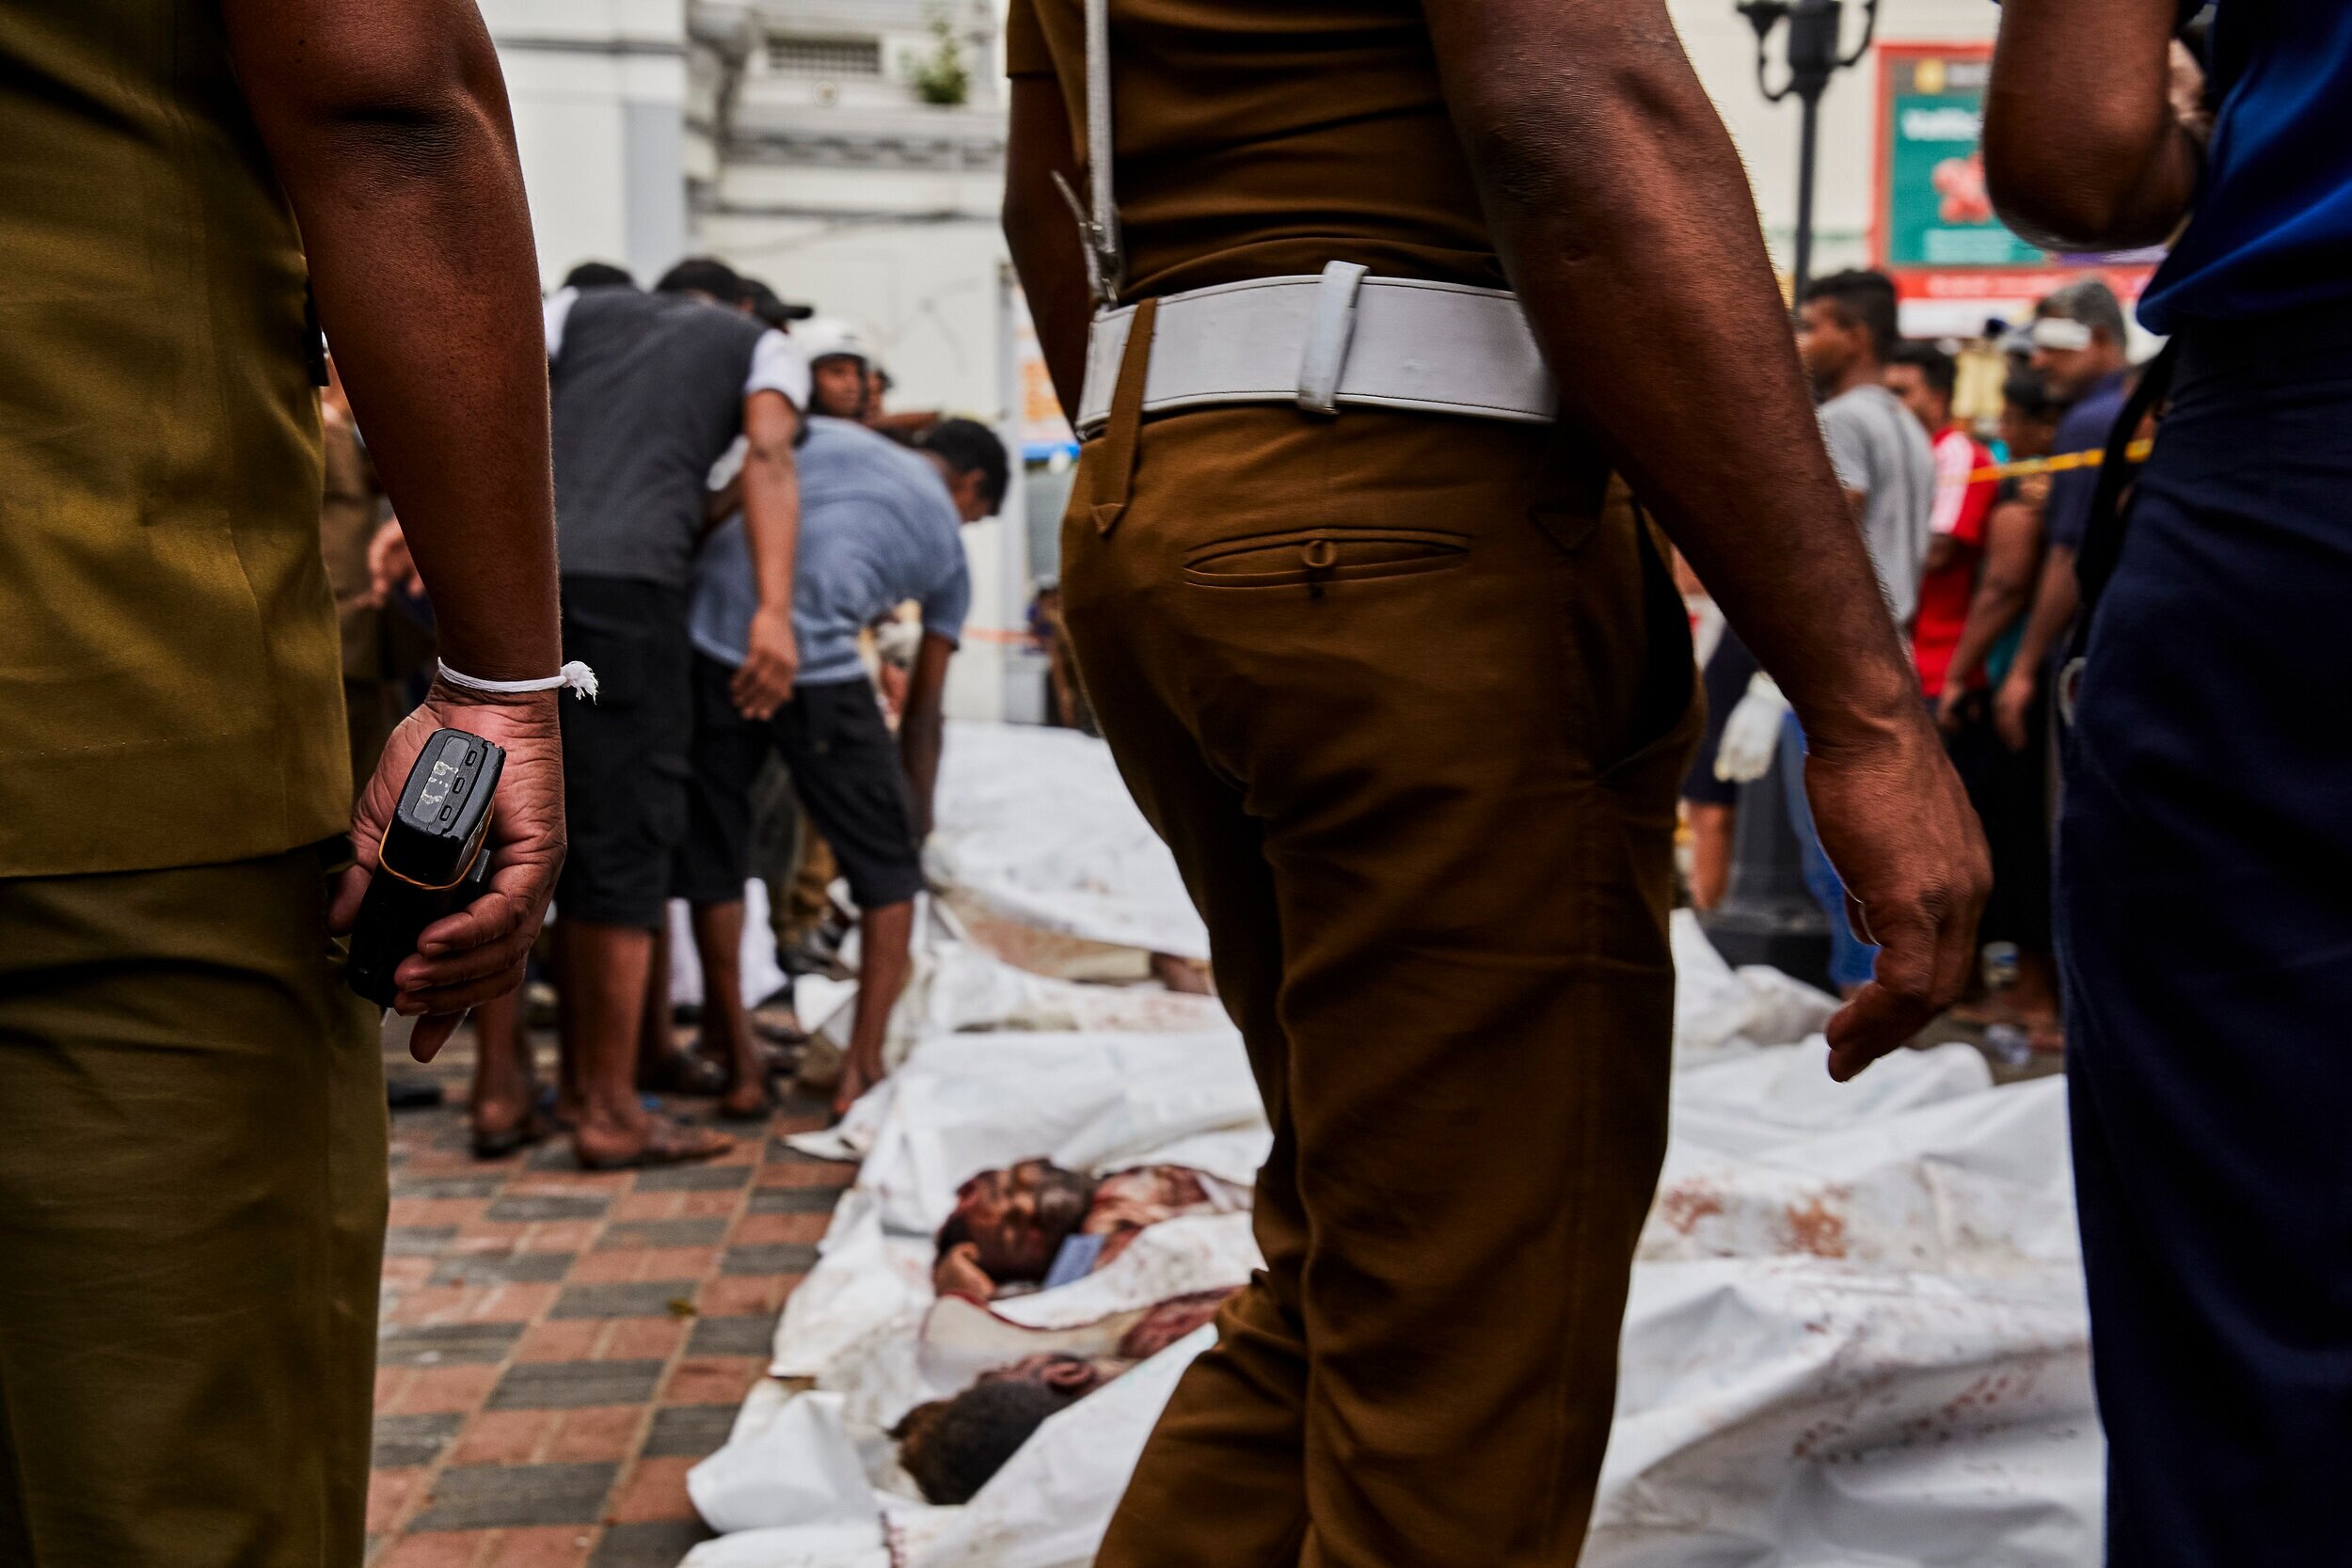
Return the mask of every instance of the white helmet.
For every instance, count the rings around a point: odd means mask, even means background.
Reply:
[[[879,357],[872,337],[861,326],[845,319],[819,316],[795,325],[788,336],[809,365],[829,357],[853,356],[871,364],[879,364]]]

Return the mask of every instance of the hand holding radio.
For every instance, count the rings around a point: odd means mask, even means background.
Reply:
[[[381,947],[387,920],[413,921],[426,898],[448,899],[454,907],[421,925],[413,955],[390,958],[388,989],[370,976],[387,966],[370,958],[352,979],[385,990],[397,1012],[421,1019],[410,1044],[417,1060],[430,1061],[470,1007],[510,993],[521,984],[524,961],[543,922],[564,850],[560,733],[554,691],[505,696],[467,691],[437,680],[424,704],[394,731],[373,778],[360,784],[352,832],[358,863],[338,892],[329,924],[338,932],[353,932],[389,842],[401,837],[417,864],[404,868],[395,847],[390,869],[407,879],[399,896],[378,897],[371,942]],[[463,827],[483,829],[479,854],[459,865],[472,895],[455,899],[441,870],[451,864],[444,829],[459,825],[463,802],[481,783],[432,801],[431,821],[395,821],[432,784],[433,760],[446,762],[450,785],[461,774],[479,780],[488,752],[470,764],[446,752],[451,730],[503,753],[482,822],[466,816]],[[409,786],[421,756],[428,762],[415,788]],[[446,824],[439,819],[442,806],[455,806]]]

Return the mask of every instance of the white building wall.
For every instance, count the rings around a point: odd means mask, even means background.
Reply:
[[[688,237],[686,193],[682,171],[687,0],[481,0],[505,71],[545,283],[550,287],[579,261],[618,261],[644,278],[656,275],[684,253]]]

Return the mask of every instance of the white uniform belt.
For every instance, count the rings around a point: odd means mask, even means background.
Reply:
[[[1515,295],[1506,291],[1403,278],[1368,277],[1360,266],[1334,261],[1322,276],[1279,277],[1213,286],[1160,298],[1141,400],[1144,413],[1222,404],[1279,401],[1328,415],[1343,405],[1390,407],[1532,423],[1550,422],[1557,405],[1554,386]],[[1136,309],[1131,307],[1098,313],[1092,324],[1083,397],[1075,422],[1079,435],[1090,436],[1105,425]]]

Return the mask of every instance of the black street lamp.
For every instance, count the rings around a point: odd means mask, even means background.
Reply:
[[[1767,963],[1815,984],[1827,984],[1828,920],[1804,883],[1802,851],[1788,818],[1788,787],[1777,760],[1763,776],[1740,786],[1730,884],[1723,905],[1700,917],[1710,941],[1730,963]],[[1860,62],[1874,36],[1878,0],[1861,0],[1867,21],[1863,39],[1851,54],[1840,54],[1844,0],[1739,0],[1738,8],[1757,34],[1757,82],[1768,102],[1777,103],[1794,95],[1803,111],[1791,297],[1801,301],[1811,274],[1819,103],[1835,72]],[[1786,20],[1788,80],[1776,89],[1769,84],[1767,48],[1772,33]]]
[[[1795,229],[1792,297],[1800,299],[1810,277],[1820,99],[1836,71],[1859,63],[1874,38],[1878,0],[1862,0],[1867,24],[1861,42],[1849,54],[1840,54],[1844,0],[1738,0],[1737,8],[1749,22],[1757,36],[1757,83],[1767,101],[1776,103],[1792,95],[1800,99],[1802,113],[1798,205]],[[1772,31],[1787,21],[1787,81],[1776,89],[1768,85],[1767,45]]]

